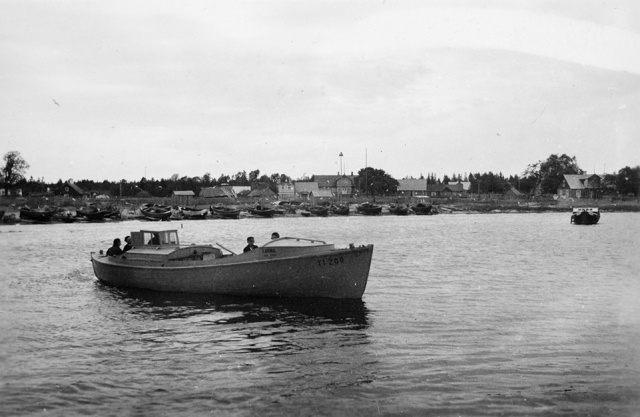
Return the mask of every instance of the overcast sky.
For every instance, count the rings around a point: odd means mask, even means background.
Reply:
[[[528,166],[555,153],[576,156],[580,167],[591,172],[610,172],[640,164],[640,2],[635,0],[517,1],[174,1],[56,1],[0,0],[0,154],[18,150],[31,166],[26,175],[53,183],[59,179],[128,180],[211,174],[214,178],[259,169],[261,174],[285,173],[295,179],[304,175],[354,173],[366,165],[383,170],[396,178],[488,172],[520,175]]]

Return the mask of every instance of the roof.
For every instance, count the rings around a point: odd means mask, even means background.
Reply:
[[[195,196],[195,193],[192,191],[173,191],[173,195],[178,196]]]
[[[262,188],[260,189],[256,189],[250,192],[248,196],[249,197],[272,197],[276,196],[276,193],[271,190],[272,189],[266,188]]]
[[[296,193],[301,194],[308,194],[312,192],[316,192],[319,191],[318,183],[316,182],[294,182],[294,188]]]
[[[399,191],[427,191],[427,179],[402,179],[398,181],[399,185],[397,189]]]
[[[67,185],[79,194],[86,194],[84,190],[83,190],[78,186],[71,180],[70,180],[66,182]]]
[[[232,199],[236,197],[236,193],[234,191],[234,187],[230,186],[223,186],[217,185],[217,186],[205,188],[200,193],[200,197],[210,198],[211,197],[227,197]]]
[[[584,174],[580,175],[574,174],[564,174],[564,178],[566,181],[570,189],[581,189],[594,188],[598,186],[596,185],[589,187],[589,179],[596,176],[599,181],[600,177],[595,174]]]

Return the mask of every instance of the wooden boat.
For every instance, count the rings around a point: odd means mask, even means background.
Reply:
[[[20,219],[25,220],[36,222],[47,222],[51,221],[52,217],[56,212],[56,210],[47,206],[41,209],[33,209],[26,205],[19,208]]]
[[[209,210],[205,208],[204,209],[200,209],[193,207],[181,207],[180,211],[182,215],[185,219],[205,219],[207,215],[209,212]]]
[[[140,206],[140,210],[143,216],[148,220],[163,221],[169,220],[172,214],[171,207],[163,205],[159,205],[155,204],[146,203]]]
[[[407,215],[409,212],[409,208],[406,204],[402,203],[392,203],[394,204],[390,204],[389,209],[390,214],[399,215]]]
[[[358,205],[356,205],[356,209],[360,214],[369,215],[378,215],[382,213],[382,206],[374,204],[367,202],[365,202]]]
[[[20,219],[25,220],[37,222],[49,222],[52,218],[56,211],[56,210],[46,206],[43,208],[33,209],[26,205],[19,208],[19,215]]]
[[[211,214],[217,217],[227,219],[238,219],[240,216],[241,210],[237,208],[219,205],[215,206],[210,207]]]
[[[86,217],[90,221],[99,221],[104,219],[109,214],[111,214],[111,211],[104,210],[93,204],[89,204],[80,208],[76,211],[78,217]]]
[[[411,210],[417,215],[430,215],[435,214],[432,204],[419,203],[412,206],[411,205]]]
[[[337,215],[349,215],[349,206],[345,204],[346,205],[332,205],[331,208],[331,213]]]
[[[72,223],[78,220],[77,211],[75,215],[68,210],[64,211],[59,211],[54,215],[53,219],[66,223]]]
[[[373,251],[373,245],[353,246],[337,248],[332,244],[317,240],[285,237],[272,240],[255,250],[237,255],[220,245],[216,244],[232,254],[223,254],[222,250],[209,244],[185,245],[180,243],[177,230],[166,230],[158,231],[142,230],[130,233],[134,248],[124,254],[113,256],[92,252],[91,259],[95,275],[103,283],[111,286],[136,288],[159,291],[190,293],[204,293],[248,296],[309,297],[347,299],[361,299],[366,287]]]
[[[275,212],[276,211],[272,208],[261,205],[257,205],[252,208],[248,209],[248,212],[253,215],[270,218],[274,216]]]
[[[600,218],[599,208],[574,208],[572,214],[571,219],[571,223],[578,225],[590,225],[597,224]]]
[[[311,215],[324,217],[329,215],[329,206],[311,206],[307,209],[311,214]]]

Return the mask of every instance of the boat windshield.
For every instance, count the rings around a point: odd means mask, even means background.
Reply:
[[[138,232],[131,232],[132,241],[134,246],[145,246],[149,245],[153,246],[178,245],[179,243],[178,235],[176,230],[154,231],[143,230]]]

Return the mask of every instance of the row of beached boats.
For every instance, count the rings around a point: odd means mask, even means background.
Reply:
[[[291,214],[297,214],[307,217],[346,216],[351,214],[370,215],[380,215],[384,213],[382,205],[366,202],[354,205],[355,210],[348,204],[315,205],[306,203],[286,202],[281,202],[277,204],[267,204],[259,203],[247,208],[230,205],[217,204],[206,208],[198,207],[177,207],[168,205],[145,203],[138,207],[139,215],[131,210],[132,216],[154,221],[162,221],[184,219],[204,219],[208,218],[237,219],[246,214],[255,217],[267,218]],[[19,208],[20,219],[35,222],[46,222],[57,221],[70,223],[82,220],[95,222],[107,219],[122,219],[122,211],[115,205],[103,206],[91,203],[72,211],[67,209],[48,206],[40,208],[32,208],[26,205]],[[388,206],[388,213],[392,215],[406,215],[410,214],[429,215],[437,214],[438,210],[431,205],[421,203],[414,205],[395,203]]]
[[[19,208],[19,219],[34,222],[45,222],[58,221],[70,223],[83,219],[89,221],[99,221],[105,219],[117,219],[121,218],[121,213],[119,208],[115,206],[110,206],[102,207],[94,204],[90,204],[77,209],[75,213],[68,210],[56,207],[46,206],[39,208],[32,208],[26,205]]]
[[[225,218],[238,219],[244,211],[251,216],[269,218],[277,215],[296,214],[306,217],[314,216],[323,217],[333,215],[346,216],[352,213],[364,215],[383,215],[383,206],[373,203],[366,202],[355,205],[354,213],[348,204],[313,205],[304,203],[300,204],[288,202],[282,202],[275,205],[260,204],[244,209],[233,206],[215,205],[208,209],[183,207],[179,209],[178,213],[172,212],[169,206],[163,207],[164,219],[174,218],[203,219],[210,215],[215,218]],[[431,205],[420,203],[412,206],[405,204],[391,204],[388,209],[388,213],[394,215],[406,215],[410,214],[425,215],[438,214],[438,210]],[[151,213],[145,208],[140,208],[143,215],[152,219],[160,216],[156,213]]]

